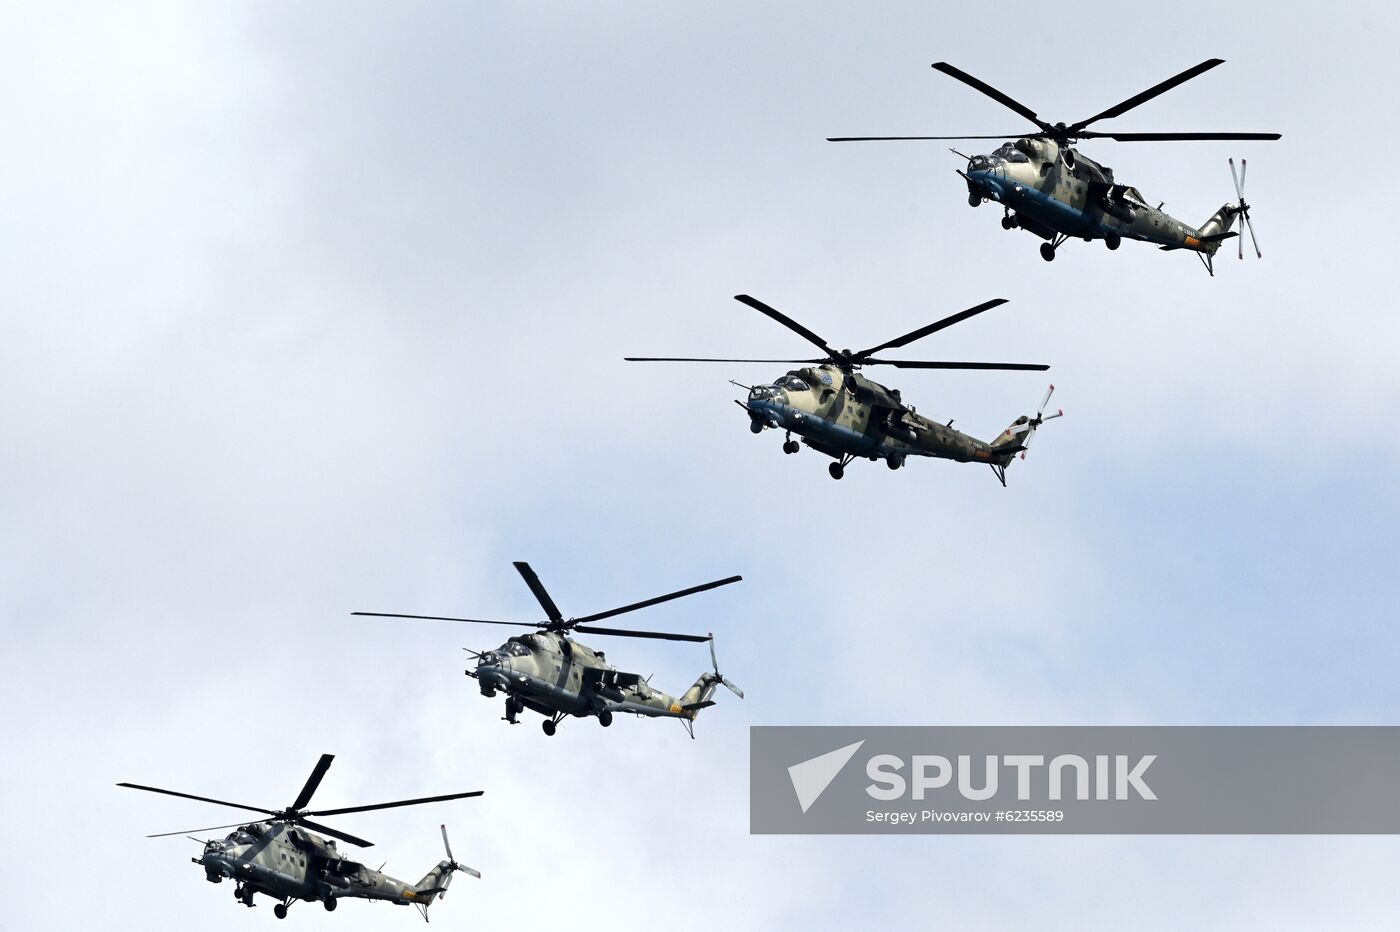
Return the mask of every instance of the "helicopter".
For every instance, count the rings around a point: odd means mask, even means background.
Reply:
[[[877,358],[874,354],[903,346],[1005,303],[1007,299],[997,298],[947,317],[889,341],[861,351],[835,350],[813,331],[754,297],[742,293],[734,299],[776,321],[816,346],[826,355],[813,359],[726,359],[683,357],[624,357],[631,362],[798,363],[806,367],[792,370],[769,385],[748,386],[731,380],[731,384],[748,390],[748,400],[735,402],[747,412],[754,435],[771,428],[786,431],[783,453],[794,454],[804,445],[836,460],[827,466],[832,479],[841,480],[847,466],[857,458],[884,459],[890,470],[899,470],[912,455],[988,464],[1004,488],[1007,468],[1017,453],[1023,457],[1037,429],[1046,421],[1064,415],[1062,410],[1048,416],[1043,413],[1055,386],[1051,385],[1034,417],[1021,415],[990,443],[938,422],[921,415],[903,402],[900,392],[870,380],[857,371],[862,366],[888,365],[900,368],[1045,371],[1050,367],[1038,364],[933,361]]]
[[[245,824],[225,825],[146,836],[152,838],[182,835],[200,842],[188,833],[234,828],[223,840],[206,839],[201,857],[190,859],[204,868],[207,881],[220,884],[226,877],[234,880],[234,897],[246,907],[255,907],[254,896],[260,893],[278,900],[272,911],[278,919],[286,918],[290,905],[297,900],[321,901],[326,911],[334,911],[342,898],[359,898],[416,906],[427,921],[427,908],[446,891],[456,871],[480,878],[480,872],[454,861],[445,825],[440,827],[447,858],[431,869],[416,885],[401,881],[349,858],[337,849],[335,838],[363,848],[374,843],[310,820],[308,816],[322,817],[482,796],[481,790],[375,804],[311,811],[306,809],[335,757],[324,753],[291,806],[276,810],[126,782],[115,785],[262,813],[269,818]]]
[[[445,621],[536,628],[538,632],[512,637],[494,651],[467,651],[476,657],[477,666],[464,672],[477,680],[483,697],[505,693],[505,722],[518,724],[517,715],[527,708],[546,717],[541,726],[545,734],[552,737],[563,718],[596,716],[603,727],[611,726],[614,713],[630,713],[638,716],[678,718],[693,739],[693,722],[700,711],[716,704],[711,697],[721,683],[742,700],[744,692],[719,672],[712,633],[706,636],[592,626],[593,622],[741,581],[737,575],[590,615],[565,619],[529,564],[518,561],[513,564],[545,612],[548,620],[537,622],[499,621],[468,618],[354,611],[359,616]],[[709,643],[713,672],[703,673],[680,697],[673,697],[650,686],[649,678],[621,671],[608,664],[604,653],[571,638],[573,632],[603,635]]]
[[[1230,164],[1238,201],[1227,203],[1196,228],[1161,211],[1162,203],[1152,208],[1137,188],[1117,183],[1111,169],[1080,154],[1071,144],[1082,139],[1100,138],[1120,141],[1279,140],[1282,134],[1243,132],[1107,132],[1087,128],[1098,121],[1119,116],[1223,63],[1222,59],[1209,59],[1089,118],[1071,124],[1046,122],[1020,101],[943,61],[931,67],[969,86],[1033,122],[1038,130],[1023,135],[828,137],[829,142],[916,140],[987,140],[1012,138],[989,154],[967,156],[952,148],[951,152],[966,160],[965,170],[957,170],[967,184],[969,206],[991,201],[1003,205],[1003,229],[1022,229],[1044,239],[1039,252],[1046,261],[1054,261],[1058,248],[1071,238],[1102,239],[1109,250],[1116,250],[1124,238],[1156,244],[1163,250],[1193,251],[1213,277],[1213,258],[1224,240],[1241,235],[1231,229],[1238,218],[1248,229],[1257,259],[1262,257],[1243,193],[1247,163],[1243,159],[1237,176],[1232,158]],[[1244,259],[1242,239],[1237,254]]]

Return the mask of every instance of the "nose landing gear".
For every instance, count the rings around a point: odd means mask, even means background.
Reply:
[[[1110,251],[1118,249],[1121,244],[1121,235],[1115,232],[1111,232],[1105,235],[1105,245]]]
[[[1008,211],[1001,221],[1001,225],[1004,230],[1011,230],[1016,228],[1020,225],[1017,217]]]

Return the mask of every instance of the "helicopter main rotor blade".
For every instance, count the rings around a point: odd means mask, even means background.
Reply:
[[[305,814],[321,817],[410,806],[480,796],[485,792],[479,790],[466,792],[372,804],[309,812]]]
[[[742,576],[736,575],[730,577],[685,589],[606,611],[585,616],[570,620],[570,626],[603,619],[687,596],[737,582],[742,580]]]
[[[529,623],[443,616],[429,616],[395,613],[363,612],[357,611],[350,614],[358,616],[425,620],[442,620],[458,622],[538,628],[542,627],[542,623]]]
[[[885,349],[902,347],[917,340],[1007,302],[1005,298],[996,298],[942,319],[887,342],[855,354],[857,358],[866,357]]]
[[[1076,135],[1080,138],[1106,138],[1118,141],[1199,141],[1224,140],[1245,140],[1276,141],[1282,136],[1278,133],[1239,132],[1176,132],[1158,133],[1085,131]]]
[[[706,636],[660,632],[585,626],[580,625],[573,628],[574,631],[600,635],[618,636],[693,642],[702,642],[708,640]]]
[[[806,327],[761,301],[745,294],[735,295],[735,300],[741,302],[780,323],[813,344],[830,356],[835,356],[835,351],[830,348],[824,340]]]
[[[1043,130],[1049,130],[1050,126],[1039,119],[1038,115],[1028,107],[988,84],[945,62],[936,62],[931,67],[967,85],[1002,104],[1022,116],[1030,120]]]
[[[516,560],[513,564],[541,605],[545,609],[547,616],[551,622],[558,622],[563,620],[563,616],[528,563]]]
[[[1207,60],[1160,83],[1094,116],[1074,124],[1068,129],[1071,135],[1097,121],[1121,115],[1197,76],[1225,62],[1217,58]]]
[[[275,810],[190,794],[137,784],[122,782],[115,784],[120,787],[135,789],[211,803],[228,807],[238,808],[270,815],[277,815]]]
[[[298,824],[357,846],[366,848],[374,846],[372,842],[322,824],[302,818],[297,820]]]
[[[206,827],[174,832],[161,833],[144,836],[147,838],[152,838],[167,837],[175,835],[188,835],[189,832],[205,832],[227,828],[238,827],[247,823],[241,822],[217,826]]]
[[[298,811],[304,809],[322,780],[329,767],[334,759],[334,754],[322,754],[319,760],[298,796],[289,808],[293,811]]]
[[[1042,132],[1030,133],[1020,131],[1012,133],[989,135],[920,136],[865,136],[827,137],[826,142],[883,141],[945,141],[968,140],[1010,140],[1043,136]]]
[[[624,357],[624,361],[638,361],[691,362],[736,363],[807,364],[821,364],[831,361],[827,359],[748,359],[726,358],[674,357]]]
[[[902,360],[865,359],[860,362],[861,365],[888,365],[900,368],[931,369],[999,370],[1022,371],[1044,371],[1049,369],[1050,365],[1009,363]]]
[[[455,859],[452,853],[445,826],[445,824],[440,824],[440,828],[446,852],[448,856],[448,860],[455,863]]]

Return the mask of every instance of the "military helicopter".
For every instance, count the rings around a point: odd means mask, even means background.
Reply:
[[[495,650],[471,653],[477,658],[476,668],[464,672],[477,680],[482,694],[488,698],[505,693],[505,721],[516,725],[518,713],[527,708],[546,716],[541,728],[551,737],[565,716],[596,716],[603,727],[611,726],[614,713],[678,718],[693,739],[693,723],[699,711],[715,704],[711,697],[721,683],[742,700],[744,691],[719,673],[713,637],[593,626],[589,623],[741,581],[738,575],[601,612],[566,620],[527,562],[513,564],[547,615],[546,621],[526,622],[371,612],[353,612],[361,616],[448,621],[536,628],[538,633],[515,636]],[[713,672],[705,672],[678,698],[652,688],[647,677],[619,671],[607,663],[604,653],[570,638],[572,632],[603,635],[709,643]]]
[[[1046,262],[1054,260],[1058,248],[1070,238],[1103,239],[1109,250],[1116,250],[1124,238],[1157,244],[1162,249],[1194,251],[1213,276],[1213,257],[1225,239],[1240,235],[1230,229],[1239,217],[1248,228],[1257,257],[1262,258],[1243,193],[1245,161],[1236,177],[1232,158],[1229,162],[1239,201],[1224,205],[1197,228],[1150,206],[1138,189],[1115,182],[1113,170],[1078,153],[1071,144],[1079,139],[1102,138],[1120,141],[1279,140],[1279,133],[1221,132],[1106,132],[1087,128],[1097,121],[1119,116],[1224,62],[1212,58],[1087,119],[1069,125],[1044,121],[1026,105],[944,61],[931,67],[971,87],[1033,122],[1039,130],[1024,135],[829,137],[830,142],[912,140],[967,140],[1015,138],[986,155],[967,156],[955,149],[950,151],[967,160],[966,170],[958,171],[967,184],[969,205],[976,207],[989,200],[1004,206],[1003,229],[1021,228],[1045,240],[1039,249]],[[1243,243],[1239,243],[1239,258],[1243,258]]]
[[[279,901],[272,910],[278,919],[286,918],[290,904],[298,900],[321,901],[327,911],[335,910],[341,898],[383,900],[399,905],[415,905],[427,921],[427,907],[446,892],[454,874],[459,871],[480,878],[480,872],[454,861],[445,826],[440,827],[447,856],[416,884],[407,883],[345,857],[337,848],[335,838],[365,848],[373,843],[310,820],[308,816],[319,817],[393,808],[481,796],[482,790],[374,804],[313,811],[306,810],[335,756],[323,753],[305,784],[290,806],[276,810],[125,782],[117,786],[207,802],[266,814],[269,818],[246,824],[225,825],[146,836],[153,838],[180,834],[199,842],[187,833],[236,828],[222,840],[206,840],[201,857],[190,859],[204,868],[207,880],[215,884],[233,878],[235,899],[251,908],[258,892]]]
[[[813,359],[727,359],[684,357],[625,357],[625,361],[652,362],[800,363],[807,367],[790,371],[770,385],[749,386],[730,381],[749,392],[746,402],[737,402],[750,417],[750,430],[757,435],[770,428],[787,431],[782,452],[792,455],[801,449],[793,434],[797,434],[805,445],[836,460],[827,467],[832,479],[842,479],[846,466],[858,458],[883,459],[891,470],[900,469],[910,455],[988,464],[1004,488],[1006,470],[1018,452],[1023,455],[1036,431],[1046,421],[1063,415],[1063,410],[1047,416],[1043,411],[1054,389],[1052,384],[1035,416],[1020,416],[989,444],[951,427],[953,420],[944,425],[921,415],[903,403],[900,392],[863,377],[857,370],[862,366],[887,365],[903,368],[1045,371],[1050,367],[1039,364],[931,361],[876,358],[875,353],[904,346],[1002,304],[1006,299],[993,299],[876,346],[857,352],[833,349],[813,331],[757,299],[743,293],[734,298],[774,320],[818,347],[826,355]]]

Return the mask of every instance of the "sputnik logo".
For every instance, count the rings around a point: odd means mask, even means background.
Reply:
[[[788,773],[803,814],[808,811],[864,743],[863,739],[857,742],[788,767]]]

